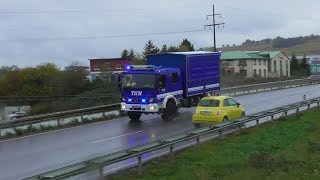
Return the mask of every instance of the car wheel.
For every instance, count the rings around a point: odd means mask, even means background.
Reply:
[[[228,117],[225,116],[223,119],[223,122],[227,122],[228,121]]]

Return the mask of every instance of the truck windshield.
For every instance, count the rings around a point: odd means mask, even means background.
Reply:
[[[122,81],[122,87],[125,88],[133,88],[142,89],[140,88],[154,89],[155,87],[156,76],[153,74],[127,74],[123,76]]]

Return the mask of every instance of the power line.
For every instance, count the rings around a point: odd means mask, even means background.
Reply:
[[[164,32],[151,33],[135,34],[118,35],[102,36],[87,36],[69,37],[64,37],[46,38],[33,38],[15,39],[0,39],[0,41],[8,42],[13,41],[60,41],[79,40],[83,40],[102,39],[123,38],[132,37],[150,36],[161,35],[165,35],[178,34],[189,33],[204,32],[208,30],[206,30],[200,29],[202,30],[190,30],[182,31]]]

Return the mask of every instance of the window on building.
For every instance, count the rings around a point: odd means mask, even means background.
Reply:
[[[262,72],[260,68],[259,71],[259,76],[262,77]]]
[[[266,66],[267,64],[266,60],[263,60],[263,65]]]
[[[274,60],[274,73],[278,72],[275,70],[277,69],[276,66],[276,60]]]
[[[123,67],[122,64],[117,64],[116,67],[116,69],[120,70],[124,68]]]
[[[266,79],[266,69],[264,69],[264,76]]]
[[[262,63],[261,60],[259,60],[259,64],[261,67]]]
[[[286,61],[286,74],[287,78],[289,75],[288,70],[289,72],[289,68],[288,61]]]
[[[256,60],[253,60],[253,64],[256,65],[257,64]]]
[[[172,83],[177,83],[178,81],[178,73],[176,72],[174,73],[172,73]]]
[[[254,76],[258,75],[257,74],[256,69],[254,69]]]
[[[282,78],[283,74],[283,63],[282,62],[284,61],[280,60],[280,75]]]
[[[100,66],[96,65],[94,66],[94,70],[100,70]]]

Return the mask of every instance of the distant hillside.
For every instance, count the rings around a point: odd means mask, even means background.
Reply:
[[[219,48],[219,50],[226,51],[232,51],[236,50],[243,51],[269,51],[278,50],[282,51],[289,56],[291,56],[293,52],[297,55],[303,55],[305,52],[307,55],[311,55],[320,54],[320,36],[316,35],[317,36],[313,35],[309,36],[292,38],[285,39],[285,38],[278,37],[274,39],[266,39],[259,41],[254,41],[248,40],[240,45],[231,46],[227,46]],[[204,48],[208,50],[211,48]]]

